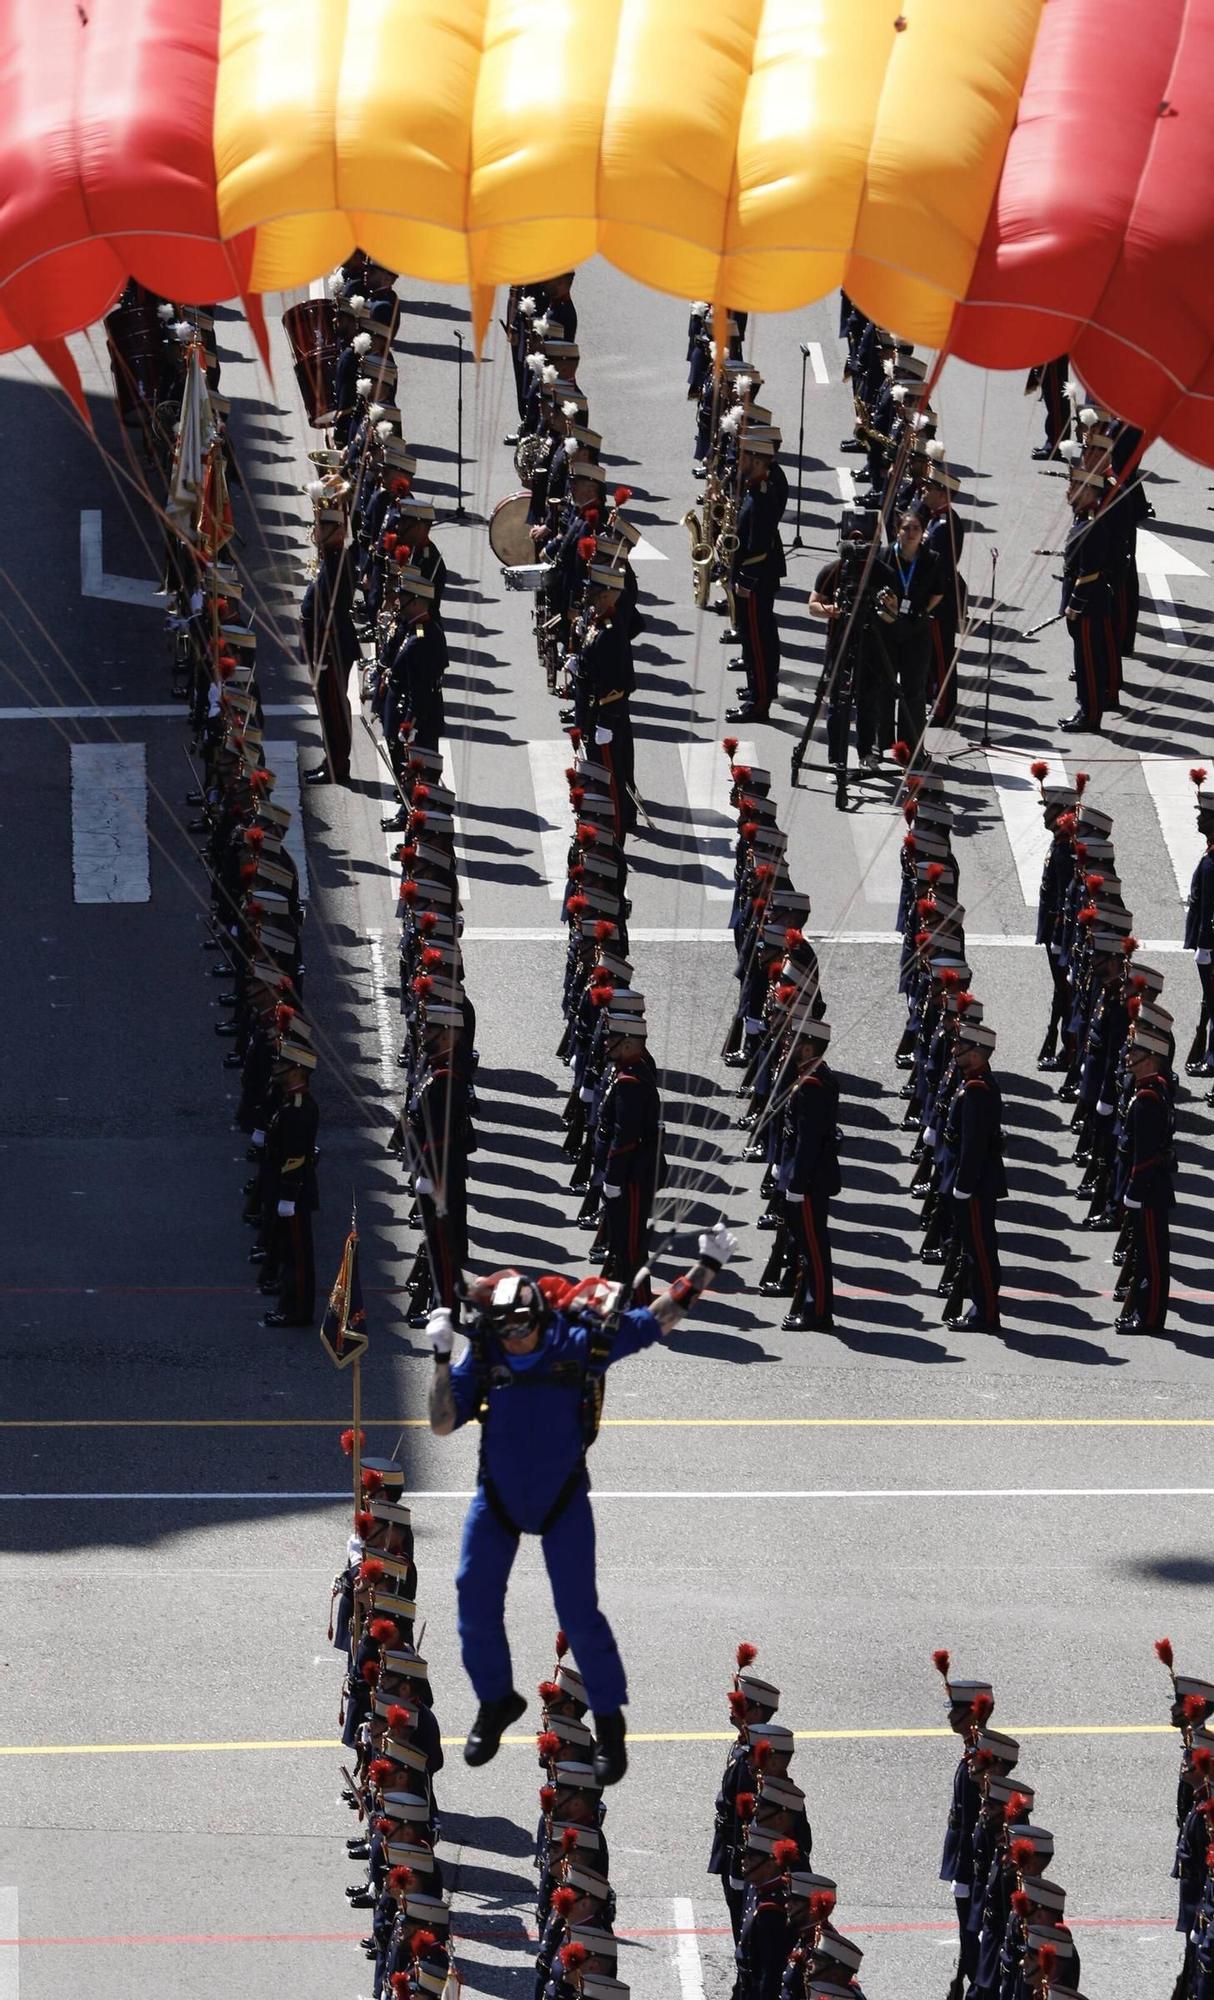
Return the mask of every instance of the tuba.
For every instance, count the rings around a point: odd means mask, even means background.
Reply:
[[[536,473],[542,466],[551,452],[553,440],[549,432],[539,432],[522,436],[515,449],[514,458],[516,472],[521,482],[530,485]]]

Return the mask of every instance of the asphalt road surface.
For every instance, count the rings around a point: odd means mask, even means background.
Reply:
[[[638,780],[653,830],[636,843],[633,953],[663,1071],[678,1182],[665,1206],[661,1268],[669,1276],[693,1251],[697,1225],[723,1214],[743,1249],[717,1294],[659,1351],[622,1367],[594,1455],[602,1589],[631,1673],[632,1772],[609,1802],[622,1967],[639,2000],[724,2000],[731,1979],[726,1913],[705,1872],[726,1691],[740,1637],[784,1690],[819,1866],[838,1879],[840,1928],[860,1937],[865,1991],[930,2000],[954,1963],[952,1905],[937,1868],[953,1760],[931,1647],[996,1683],[996,1721],[1025,1739],[1021,1770],[1054,1834],[1084,1961],[1084,1990],[1119,1999],[1171,1986],[1175,1745],[1153,1639],[1198,1674],[1213,1667],[1208,1613],[1213,1348],[1206,1215],[1211,1123],[1202,1092],[1182,1093],[1173,1321],[1166,1339],[1134,1342],[1112,1331],[1110,1239],[1078,1231],[1077,1171],[1052,1084],[1034,1069],[1049,988],[1031,944],[1038,863],[1029,756],[1092,772],[1091,797],[1114,812],[1118,860],[1138,933],[1164,956],[1183,1048],[1198,1010],[1192,961],[1180,955],[1182,888],[1197,857],[1184,771],[1209,757],[1210,490],[1205,473],[1162,451],[1150,459],[1156,542],[1127,708],[1102,739],[1061,738],[1069,645],[1060,628],[1018,639],[1054,608],[1064,485],[1030,460],[1040,409],[1020,384],[950,364],[937,399],[950,458],[964,470],[971,591],[985,600],[998,550],[987,751],[984,633],[964,654],[959,729],[934,747],[947,760],[976,988],[999,1032],[1009,1124],[1004,1335],[974,1340],[943,1328],[919,1260],[893,1061],[899,1023],[892,928],[899,826],[889,771],[837,796],[819,738],[798,792],[786,764],[821,658],[804,596],[830,554],[850,426],[833,305],[759,323],[749,344],[785,435],[793,491],[783,700],[752,738],[781,785],[796,879],[810,894],[843,1084],[846,1188],[837,1205],[838,1330],[793,1336],[756,1285],[758,1169],[741,1164],[734,1079],[717,1061],[732,998],[720,720],[737,686],[717,619],[693,611],[682,515],[693,500],[684,311],[598,266],[577,281],[592,416],[652,551],[642,576]],[[338,1433],[349,1387],[311,1336],[261,1329],[241,1223],[242,1145],[203,950],[205,888],[183,796],[190,789],[161,616],[155,539],[134,493],[99,366],[100,342],[80,342],[98,443],[18,356],[0,368],[10,478],[0,490],[0,830],[5,852],[0,1997],[98,2000],[243,1992],[303,1999],[369,1990],[336,1801],[340,1664],[324,1635],[349,1510]],[[515,482],[503,438],[511,379],[501,344],[464,370],[463,482],[456,461],[462,305],[438,294],[408,295],[400,399],[454,582],[449,726],[462,821],[468,980],[479,1011],[473,1254],[485,1266],[578,1269],[588,1239],[571,1225],[556,1060],[563,937],[561,731],[533,657],[529,599],[502,592],[484,517]],[[402,1320],[399,1288],[414,1245],[399,1173],[383,1150],[396,1105],[393,884],[379,822],[386,791],[368,739],[356,745],[357,782],[307,793],[309,1007],[323,1038],[322,1284],[335,1264],[355,1192],[367,1261],[372,1340],[364,1404],[375,1449],[400,1446],[415,1507],[424,1619],[440,1718],[452,1741],[442,1785],[444,1850],[453,1868],[467,1983],[491,1995],[530,1992],[531,1855],[539,1778],[526,1727],[478,1774],[455,1749],[474,1707],[457,1656],[452,1586],[463,1500],[475,1474],[468,1438],[433,1441],[423,1425],[429,1357]],[[220,315],[238,458],[240,550],[278,651],[263,639],[263,685],[284,771],[316,761],[318,733],[294,659],[308,437],[281,337],[271,383],[234,312]],[[518,1685],[528,1692],[551,1667],[554,1625],[542,1563],[524,1547],[510,1592]],[[95,762],[123,785],[124,809],[97,827]]]

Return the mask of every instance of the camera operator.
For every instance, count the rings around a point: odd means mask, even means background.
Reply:
[[[924,522],[917,512],[909,510],[899,515],[895,536],[879,565],[876,610],[893,673],[882,687],[878,718],[884,726],[877,738],[887,749],[892,740],[894,681],[897,695],[897,732],[917,761],[928,762],[924,742],[927,712],[927,683],[933,656],[931,620],[944,595],[940,559],[924,541]]]
[[[809,598],[810,615],[828,620],[823,669],[826,687],[828,763],[836,770],[846,770],[852,708],[856,705],[857,747],[861,762],[875,767],[877,760],[872,754],[878,717],[873,697],[876,687],[884,681],[892,685],[892,667],[887,659],[874,661],[875,653],[885,654],[883,631],[874,628],[874,594],[885,572],[871,561],[880,522],[877,514],[846,509],[843,516],[837,557],[819,571]]]

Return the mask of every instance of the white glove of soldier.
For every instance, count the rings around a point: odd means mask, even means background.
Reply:
[[[442,1305],[432,1310],[428,1318],[426,1331],[436,1363],[449,1360],[453,1349],[455,1330],[449,1309]]]
[[[722,1268],[737,1251],[737,1239],[722,1221],[699,1235],[698,1244],[700,1260],[714,1270]]]
[[[609,1199],[618,1199],[622,1191],[620,1187],[608,1184],[604,1182],[601,1191],[604,1198]]]
[[[284,1199],[277,1203],[277,1214],[279,1218],[289,1219],[294,1217],[296,1210],[295,1201]]]
[[[414,1182],[414,1191],[419,1196],[432,1197],[435,1191],[433,1182],[427,1176],[417,1176]]]
[[[597,726],[594,739],[596,746],[607,746],[613,741],[613,731],[609,728],[602,726]]]

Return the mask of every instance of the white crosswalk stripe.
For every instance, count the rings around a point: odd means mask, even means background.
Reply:
[[[860,878],[861,893],[865,902],[898,904],[901,891],[901,841],[905,828],[901,817],[888,811],[850,813],[847,818]]]
[[[1141,768],[1157,817],[1182,901],[1187,898],[1194,869],[1201,853],[1200,841],[1197,833],[1194,803],[1194,787],[1189,775],[1190,765],[1188,761],[1144,759]]]
[[[568,785],[565,774],[571,754],[567,739],[553,742],[530,741],[527,746],[533,795],[538,816],[543,823],[539,835],[543,865],[550,900],[559,902],[564,893],[570,829],[570,815]]]
[[[71,799],[74,896],[77,903],[134,903],[150,901],[148,802],[145,747],[144,743],[76,744],[71,745]]]
[[[1036,907],[1039,898],[1042,873],[1051,838],[1045,826],[1037,782],[1030,774],[1031,759],[1022,754],[1010,755],[993,749],[986,752],[986,760],[994,784],[1026,906]],[[1065,766],[1055,753],[1043,758],[1050,766],[1048,782],[1061,785],[1068,782]]]
[[[731,787],[730,767],[718,742],[683,742],[678,746],[688,804],[694,816],[687,829],[686,846],[699,860],[707,898],[713,901],[731,901],[733,893],[733,861],[735,816],[728,800]],[[757,761],[754,743],[740,740],[734,759],[741,765]]]

